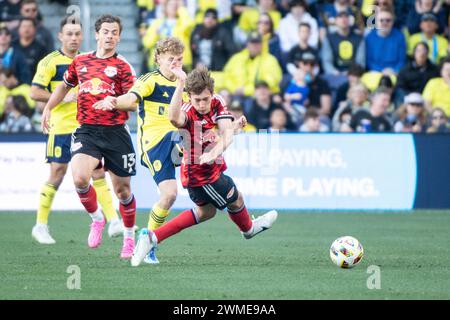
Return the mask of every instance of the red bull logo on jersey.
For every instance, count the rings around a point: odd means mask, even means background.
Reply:
[[[116,94],[114,89],[115,85],[114,82],[110,84],[102,80],[97,78],[92,79],[84,82],[80,84],[79,85],[79,92],[82,93],[89,93],[92,95],[97,95],[107,93],[114,95]]]

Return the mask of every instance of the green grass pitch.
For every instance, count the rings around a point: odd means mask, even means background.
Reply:
[[[119,259],[121,238],[109,239],[105,230],[103,242],[98,249],[90,249],[86,246],[90,220],[84,213],[52,213],[50,220],[51,232],[57,243],[51,246],[38,245],[30,238],[35,215],[31,213],[0,212],[0,299],[450,299],[450,211],[414,211],[409,213],[383,212],[326,213],[316,212],[282,212],[272,229],[250,240],[244,240],[226,214],[219,213],[213,220],[184,231],[162,243],[158,252],[160,265],[132,268],[129,263]],[[362,241],[365,251],[364,260],[352,270],[338,269],[329,258],[329,246],[335,238],[344,235],[352,235]],[[80,268],[81,290],[68,290],[67,281],[70,276],[66,269],[73,264]],[[380,266],[381,289],[368,289],[367,282],[372,273],[366,273],[370,265]],[[139,226],[146,225],[148,215],[141,212],[136,219]]]

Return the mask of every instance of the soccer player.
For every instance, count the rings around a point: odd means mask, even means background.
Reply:
[[[70,153],[71,133],[79,126],[76,117],[77,107],[76,100],[77,94],[76,89],[71,89],[62,102],[51,111],[51,119],[47,141],[46,162],[50,163],[50,175],[40,192],[40,201],[36,224],[32,230],[32,237],[41,244],[54,244],[55,240],[50,235],[48,227],[48,219],[54,197],[66,173],[70,159]],[[32,83],[31,96],[34,100],[47,103],[54,88],[63,81],[63,75],[74,58],[79,52],[83,36],[81,24],[67,16],[61,22],[58,36],[61,43],[61,49],[51,53],[39,62],[37,71]],[[108,236],[115,236],[123,233],[123,225],[116,212],[108,185],[105,179],[104,169],[95,169],[93,175],[93,185],[98,195],[98,199],[106,218],[109,222]]]
[[[148,168],[160,192],[159,200],[152,207],[149,217],[148,228],[154,230],[164,223],[177,196],[177,184],[175,174],[175,168],[181,161],[181,150],[178,131],[170,122],[168,116],[168,111],[171,99],[176,87],[176,77],[170,69],[171,63],[175,62],[182,65],[183,59],[184,45],[178,38],[170,37],[159,41],[156,45],[155,52],[155,61],[159,68],[158,70],[141,76],[128,93],[117,98],[111,97],[106,98],[105,103],[99,102],[94,106],[98,108],[114,108],[128,111],[130,107],[136,108],[138,104],[138,143],[142,165]],[[152,252],[144,261],[148,263],[158,263]]]
[[[93,108],[94,104],[109,95],[118,96],[124,94],[132,87],[136,77],[132,66],[120,55],[116,51],[122,29],[121,19],[111,15],[101,15],[95,23],[95,35],[97,43],[97,51],[77,55],[62,78],[64,82],[57,86],[44,109],[42,120],[42,126],[45,133],[49,129],[50,111],[59,104],[71,89],[78,85],[78,100],[77,119],[80,125],[72,135],[71,155],[72,173],[75,186],[81,202],[93,220],[88,239],[88,247],[95,248],[100,245],[102,238],[102,232],[106,221],[97,203],[97,194],[95,190],[89,183],[94,171],[103,159],[105,168],[109,171],[114,190],[120,202],[119,210],[122,216],[124,227],[124,234],[121,258],[127,259],[131,257],[134,247],[134,230],[136,207],[136,202],[131,190],[130,184],[131,176],[135,175],[135,153],[128,128],[125,123],[128,118],[128,112],[120,110],[100,110]]]
[[[197,206],[193,209],[184,211],[162,226],[152,231],[145,228],[141,230],[131,262],[132,266],[138,266],[153,248],[166,239],[182,230],[212,218],[216,213],[216,209],[222,210],[226,208],[231,219],[238,227],[247,240],[259,233],[270,228],[277,218],[277,212],[273,210],[255,219],[251,220],[244,203],[242,195],[237,189],[232,179],[224,174],[226,167],[222,154],[232,142],[235,129],[232,123],[233,117],[226,108],[221,97],[214,94],[214,82],[206,68],[194,69],[187,78],[180,65],[175,62],[171,66],[172,71],[178,78],[176,89],[173,95],[169,109],[169,119],[174,126],[182,130],[184,154],[181,166],[181,179],[183,187],[187,188],[190,198]],[[191,102],[182,105],[182,94],[185,86]],[[219,134],[213,130],[217,125]]]

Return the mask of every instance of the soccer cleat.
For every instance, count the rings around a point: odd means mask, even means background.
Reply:
[[[103,219],[102,221],[93,221],[91,225],[90,226],[90,232],[88,238],[88,245],[90,248],[94,248],[98,247],[101,243],[102,239],[102,233],[107,220]]]
[[[122,258],[120,259],[129,259],[133,256],[133,252],[135,247],[135,243],[133,238],[124,238],[123,243],[123,245],[120,257]]]
[[[137,242],[131,260],[131,265],[135,267],[140,265],[144,259],[149,253],[155,245],[152,242],[150,237],[154,234],[151,231],[146,228],[143,228],[139,233]]]
[[[156,249],[157,248],[153,247],[148,254],[144,259],[144,263],[149,264],[159,264],[159,261],[157,257],[156,256]]]
[[[43,244],[54,244],[57,242],[50,236],[48,225],[42,224],[37,224],[33,227],[32,232],[32,236],[38,243]]]
[[[243,235],[245,239],[250,239],[260,233],[272,227],[273,224],[276,220],[278,215],[277,211],[273,210],[271,210],[265,214],[256,218],[252,220],[253,224],[253,225],[250,231],[246,232],[242,232]]]
[[[117,220],[113,220],[109,223],[108,232],[109,237],[116,237],[122,235],[124,230],[123,223],[121,219],[115,219]]]
[[[109,237],[115,237],[123,235],[124,228],[123,221],[119,219],[115,220],[114,220],[109,223],[108,232]],[[136,224],[134,227],[134,228],[135,233],[138,229],[138,227]]]

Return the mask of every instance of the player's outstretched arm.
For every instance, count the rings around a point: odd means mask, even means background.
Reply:
[[[184,89],[186,79],[186,75],[180,66],[174,66],[171,70],[177,77],[178,80],[176,88],[171,100],[169,108],[169,120],[175,127],[179,128],[185,125],[186,119],[186,114],[181,111],[182,101],[182,97]]]
[[[224,153],[226,149],[230,146],[233,141],[235,129],[235,127],[230,119],[219,119],[217,123],[218,124],[219,132],[220,137],[216,144],[210,151],[203,154],[199,157],[200,163],[201,164],[214,162],[218,157]]]
[[[136,111],[138,103],[136,102],[138,101],[137,96],[132,93],[127,93],[118,97],[108,96],[103,100],[98,101],[94,103],[93,108],[103,110],[109,110],[116,109],[124,111]]]
[[[54,91],[51,95],[43,111],[41,123],[41,127],[44,133],[48,133],[49,125],[50,113],[53,108],[54,108],[63,101],[64,98],[71,89],[72,88],[64,83],[61,83],[56,87]]]

